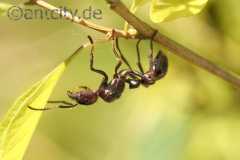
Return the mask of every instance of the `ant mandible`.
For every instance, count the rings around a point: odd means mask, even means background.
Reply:
[[[117,37],[114,42],[114,30],[113,33],[113,38],[112,42],[113,42],[112,46],[113,50],[114,53],[117,58],[118,62],[115,67],[115,73],[112,80],[108,83],[108,76],[104,71],[94,68],[94,42],[90,35],[88,38],[91,44],[90,59],[90,67],[91,71],[92,71],[99,74],[103,76],[103,78],[99,87],[96,91],[94,91],[89,88],[85,86],[81,86],[79,91],[76,92],[68,91],[67,92],[68,97],[77,102],[74,104],[69,102],[63,101],[48,101],[48,103],[62,104],[57,106],[57,108],[73,108],[77,106],[79,104],[85,105],[89,105],[93,104],[97,101],[98,97],[100,97],[106,102],[112,102],[120,97],[123,92],[125,88],[125,82],[128,82],[130,89],[133,85],[134,87],[133,79],[129,79],[128,75],[130,75],[130,73],[134,74],[131,67],[126,59],[123,55],[119,47],[118,41]],[[39,108],[34,108],[30,106],[28,106],[30,109],[40,111],[48,110],[52,109],[51,107]],[[127,69],[118,71],[122,64],[122,60],[130,69],[131,70]]]

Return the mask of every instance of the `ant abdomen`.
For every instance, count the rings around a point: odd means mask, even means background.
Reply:
[[[89,105],[93,104],[97,101],[98,97],[97,93],[96,93],[89,88],[87,87],[81,87],[82,90],[75,92],[68,91],[67,94],[70,98],[74,100],[78,103],[84,105]]]
[[[112,102],[117,99],[120,98],[120,97],[123,92],[125,88],[125,80],[123,78],[119,77],[118,78],[114,78],[113,80],[108,83],[102,84],[99,89],[98,91],[98,95],[106,102]]]

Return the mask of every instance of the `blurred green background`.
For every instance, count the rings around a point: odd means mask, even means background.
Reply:
[[[54,110],[45,112],[35,133],[27,151],[24,160],[77,160],[81,159],[88,160],[96,160],[100,159],[109,160],[183,160],[240,160],[240,91],[218,78],[165,51],[169,57],[170,67],[167,76],[155,85],[148,88],[141,87],[135,90],[126,90],[119,101],[108,104],[99,99],[97,103],[89,107],[82,106],[73,110]],[[86,36],[90,34],[95,38],[99,38],[103,35],[65,20],[44,20],[13,21],[5,17],[0,17],[0,46],[1,50],[0,59],[0,89],[0,117],[4,115],[15,99],[35,82],[39,80],[72,53],[78,46],[87,41]],[[193,17],[181,18],[177,20],[158,24],[152,24],[148,16],[148,6],[143,7],[136,14],[155,27],[161,32],[205,57],[225,68],[240,74],[240,0],[211,0],[201,14]],[[73,62],[64,75],[51,98],[53,100],[69,100],[65,94],[67,90],[84,84],[96,90],[102,78],[89,70],[89,48],[86,48]],[[90,7],[103,10],[103,19],[93,21],[101,25],[121,28],[125,22],[110,10],[104,1],[88,0],[66,2],[62,0],[48,0],[52,4],[80,10]],[[109,75],[113,75],[113,68],[116,62],[112,53],[110,43],[96,44],[96,66],[105,70]],[[121,39],[120,44],[123,51],[133,66],[135,66],[136,56],[135,45],[136,41]],[[144,65],[147,69],[147,54],[149,47],[149,42],[142,42],[142,51]],[[13,1],[2,0],[9,3],[20,4],[21,0]],[[130,5],[129,1],[125,0],[126,5]],[[160,48],[155,45],[155,51]]]

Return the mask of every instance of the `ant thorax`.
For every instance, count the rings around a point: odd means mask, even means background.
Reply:
[[[121,76],[117,76],[108,83],[103,83],[100,87],[98,91],[98,95],[105,101],[107,102],[111,102],[119,98],[124,90],[125,86],[125,79]]]

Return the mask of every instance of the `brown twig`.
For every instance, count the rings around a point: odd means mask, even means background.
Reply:
[[[166,48],[173,53],[177,55],[191,63],[215,75],[239,88],[240,88],[240,79],[238,75],[226,71],[203,57],[200,56],[194,52],[180,44],[162,34],[158,32],[158,34],[154,37],[154,41],[160,44]],[[137,30],[140,35],[145,38],[149,38],[153,35],[156,30],[149,25],[144,22],[129,11],[127,7],[119,0],[105,0],[110,4],[110,8],[113,10],[124,19]],[[32,0],[27,4],[35,4],[44,8],[52,11],[72,21],[85,27],[90,28],[97,31],[105,34],[106,35],[112,32],[112,30],[114,29],[98,25],[83,19],[72,15],[71,13],[62,11],[58,8],[42,0]],[[115,36],[120,37],[133,39],[138,37],[139,35],[132,34],[119,29],[115,29]]]
[[[44,8],[56,13],[69,20],[70,20],[75,23],[79,24],[83,26],[97,31],[102,33],[107,34],[111,32],[112,32],[112,28],[110,28],[102,26],[96,24],[86,20],[82,18],[76,17],[78,16],[73,16],[70,12],[61,10],[61,9],[54,6],[48,3],[43,0],[31,0],[28,2],[24,4],[31,5],[37,5]],[[136,35],[129,33],[119,29],[114,29],[115,31],[116,36],[120,37],[129,38],[134,38]]]
[[[168,50],[184,59],[193,64],[198,66],[203,69],[217,76],[239,88],[240,88],[240,79],[238,75],[229,72],[224,70],[215,64],[204,58],[200,56],[194,52],[180,44],[160,33],[159,33],[155,36],[154,40],[160,44],[168,49]],[[126,6],[119,0],[105,0],[110,4],[110,8],[123,18],[131,25],[142,35],[146,37],[150,38],[156,30],[147,24],[130,12]]]

